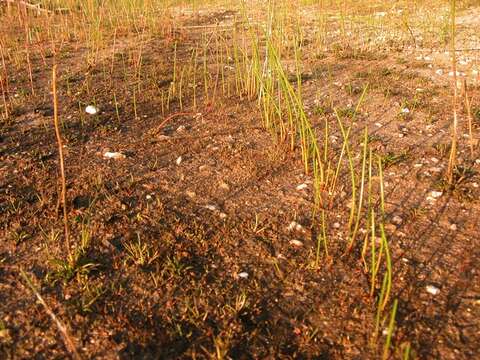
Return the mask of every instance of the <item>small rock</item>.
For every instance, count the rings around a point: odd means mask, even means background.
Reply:
[[[340,228],[340,223],[336,222],[333,224],[333,228],[337,229]]]
[[[250,275],[246,272],[241,272],[238,274],[238,278],[245,279],[247,279],[249,276]]]
[[[110,152],[108,151],[104,153],[103,156],[108,159],[124,159],[126,156],[123,154],[119,152]]]
[[[204,207],[209,210],[212,211],[218,210],[216,209],[218,208],[214,205],[208,204],[209,205],[205,205]]]
[[[431,191],[430,194],[431,197],[435,199],[436,199],[440,198],[443,194],[443,192],[439,191]]]
[[[182,156],[179,156],[176,160],[176,164],[179,165],[180,165],[182,161],[183,161]]]
[[[465,77],[465,73],[457,71],[456,70],[456,75],[459,76],[463,77],[464,75]],[[454,75],[454,72],[452,71],[450,71],[448,75],[451,77],[455,76]]]
[[[219,185],[219,188],[223,190],[228,191],[230,190],[230,186],[226,183],[225,182],[221,182]]]
[[[178,132],[184,132],[186,129],[187,128],[183,125],[181,125],[175,130]]]
[[[308,186],[308,185],[304,183],[299,185],[296,187],[296,190],[300,191],[307,188]]]
[[[305,231],[302,225],[294,221],[293,221],[288,225],[287,230],[289,231],[293,231],[293,230],[301,232],[303,232]]]
[[[403,221],[403,220],[400,216],[396,215],[392,218],[392,222],[395,224],[400,225]]]
[[[289,241],[290,245],[292,245],[296,247],[301,247],[303,246],[303,242],[302,242],[298,240],[291,240]]]
[[[405,107],[406,108],[402,108],[401,112],[402,114],[406,114],[410,113],[410,110],[409,109]]]
[[[187,196],[191,198],[194,198],[196,195],[196,193],[192,191],[188,190],[187,189],[186,194]]]
[[[227,214],[222,212],[219,214],[220,219],[222,219],[222,220],[227,218]]]
[[[426,291],[432,295],[434,295],[434,296],[439,294],[440,293],[440,289],[435,286],[431,285],[427,285],[426,287]]]
[[[441,69],[439,69],[435,71],[436,74],[440,76],[443,75],[443,70]]]
[[[451,224],[450,226],[450,230],[455,231],[458,229],[456,224]]]
[[[100,110],[96,107],[92,105],[88,105],[85,109],[85,112],[91,115],[94,115],[98,113],[99,111]]]

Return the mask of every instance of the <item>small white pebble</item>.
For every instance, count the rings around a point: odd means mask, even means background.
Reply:
[[[124,159],[126,156],[123,154],[119,152],[110,152],[108,151],[103,154],[103,155],[105,158],[112,159]]]
[[[440,289],[432,285],[427,285],[426,287],[426,291],[432,295],[434,295],[434,296],[439,294],[440,293]]]
[[[414,165],[415,168],[419,168],[423,166],[423,164],[419,163],[418,163]]]
[[[180,165],[183,160],[182,156],[179,156],[176,160],[176,164],[179,165]]]
[[[299,191],[307,188],[308,186],[308,185],[304,183],[299,185],[296,187],[296,190],[300,190]]]
[[[100,110],[96,107],[92,105],[88,105],[85,109],[85,112],[91,115],[94,115],[98,113],[99,111]]]
[[[176,131],[179,132],[183,132],[187,129],[186,128],[184,125],[180,125],[177,129]]]
[[[238,274],[238,278],[245,279],[247,279],[249,276],[250,275],[246,272],[241,272]]]
[[[146,197],[147,200],[151,200],[152,198],[153,197],[149,194],[147,194]]]
[[[409,109],[405,107],[406,108],[402,108],[401,113],[406,114],[410,113],[410,109]]]
[[[457,225],[455,224],[451,224],[450,226],[450,230],[455,231],[458,229]]]
[[[220,219],[226,219],[227,218],[227,214],[226,214],[222,212],[219,214]]]
[[[443,70],[441,69],[439,69],[435,71],[436,74],[440,76],[443,75]]]
[[[336,229],[340,228],[340,223],[336,222],[333,224],[334,229],[335,228]]]
[[[212,211],[218,210],[217,209],[215,205],[213,205],[207,204],[209,205],[205,205],[204,207],[209,210]]]
[[[431,191],[430,194],[430,196],[436,199],[442,196],[443,194],[443,192],[439,191]]]
[[[293,221],[288,225],[287,230],[289,231],[293,231],[293,230],[301,232],[304,232],[304,229],[302,225],[294,221]]]
[[[457,71],[456,70],[456,75],[459,76],[465,76],[465,73]],[[451,77],[455,76],[454,75],[454,72],[452,71],[447,74]]]
[[[289,241],[290,245],[292,245],[296,247],[302,247],[303,245],[303,243],[301,241],[297,240],[291,240]]]
[[[400,225],[403,221],[403,220],[400,216],[396,215],[392,218],[392,222],[395,224]]]

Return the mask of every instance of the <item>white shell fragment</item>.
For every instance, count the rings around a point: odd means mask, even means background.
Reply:
[[[126,156],[123,154],[119,152],[110,152],[108,151],[103,154],[104,158],[111,159],[124,159]]]
[[[429,294],[434,295],[434,296],[439,294],[440,293],[440,289],[435,286],[431,285],[427,285],[426,288],[426,290]]]
[[[94,115],[98,113],[99,111],[100,110],[96,107],[92,105],[88,105],[85,109],[85,112],[91,115]]]

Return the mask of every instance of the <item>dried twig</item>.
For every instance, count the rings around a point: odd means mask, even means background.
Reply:
[[[33,4],[26,1],[20,0],[0,0],[0,3],[13,4],[18,4],[18,5],[26,7],[26,8],[34,10],[38,12],[42,12],[51,13],[51,11],[43,8],[39,5],[41,4]]]
[[[67,248],[67,252],[70,256],[70,248],[69,231],[67,211],[66,196],[66,181],[65,172],[62,140],[60,132],[58,117],[58,105],[56,85],[56,73],[57,65],[54,65],[52,72],[52,85],[54,112],[54,124],[58,147],[60,167],[61,185],[61,196],[63,207],[63,213],[64,227],[65,239]]]
[[[457,135],[458,122],[457,101],[458,97],[457,82],[457,72],[456,55],[455,51],[452,51],[452,61],[453,83],[453,100],[452,104],[453,108],[453,119],[452,130],[451,147],[447,171],[447,178],[449,185],[452,185],[454,181],[454,170],[456,166],[457,156],[457,141],[458,133]],[[454,50],[455,48],[456,24],[456,0],[451,0],[451,49]]]
[[[468,126],[469,136],[469,140],[471,156],[473,159],[474,153],[474,141],[472,127],[473,118],[471,110],[471,101],[469,97],[468,98],[467,82],[468,81],[464,80],[464,87],[465,105],[467,112]]]
[[[56,325],[63,339],[66,348],[70,353],[75,360],[79,360],[81,358],[77,351],[73,341],[69,335],[66,328],[53,312],[47,304],[34,285],[26,273],[20,268],[20,273],[23,278],[40,303],[42,304],[45,309],[47,313]]]

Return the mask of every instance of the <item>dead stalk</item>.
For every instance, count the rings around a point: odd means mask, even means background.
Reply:
[[[454,181],[454,170],[456,165],[457,145],[457,130],[458,124],[457,101],[458,96],[457,83],[457,68],[456,63],[455,40],[455,34],[456,32],[455,27],[456,5],[456,0],[451,0],[451,37],[452,35],[451,43],[453,82],[453,119],[452,130],[451,147],[448,166],[447,173],[447,179],[449,184],[452,185]]]
[[[66,181],[65,172],[62,140],[60,130],[58,118],[58,101],[57,96],[56,81],[57,65],[54,64],[52,74],[52,87],[54,107],[54,124],[57,142],[58,146],[60,167],[61,183],[61,196],[63,208],[63,214],[64,228],[65,238],[67,249],[67,253],[70,258],[71,251],[70,246],[69,231],[67,211],[66,196]]]
[[[471,111],[471,100],[468,96],[467,82],[468,81],[464,80],[464,87],[465,105],[467,113],[468,125],[469,137],[469,141],[471,157],[473,158],[474,154],[474,142],[472,126],[473,118]]]

